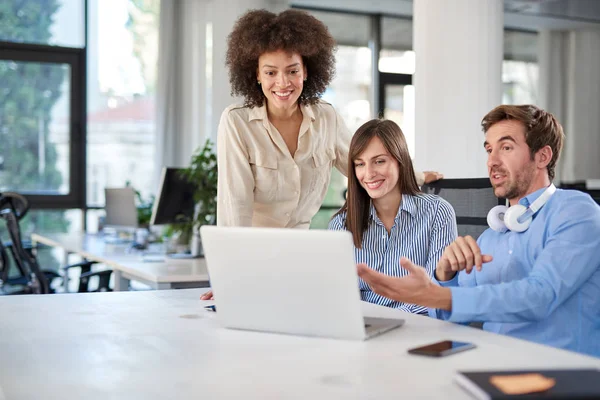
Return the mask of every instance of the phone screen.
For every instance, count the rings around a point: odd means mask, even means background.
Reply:
[[[452,354],[470,349],[475,348],[474,344],[466,342],[448,341],[442,341],[436,343],[412,349],[408,350],[409,353],[414,354],[424,355],[438,357],[446,356]]]

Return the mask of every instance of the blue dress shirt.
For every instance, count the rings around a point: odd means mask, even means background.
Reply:
[[[360,263],[366,263],[370,268],[385,274],[398,277],[408,275],[407,271],[400,267],[399,263],[400,257],[407,257],[417,264],[425,267],[431,277],[445,248],[457,238],[457,230],[455,212],[450,204],[438,196],[425,194],[417,195],[403,195],[400,206],[390,233],[386,229],[377,215],[375,208],[371,203],[369,221],[367,230],[363,234],[362,249],[355,248],[355,262]],[[376,294],[363,280],[359,278],[361,300],[414,313],[427,313],[426,307],[394,301]],[[346,211],[335,216],[328,225],[330,230],[345,230]]]
[[[529,229],[521,233],[508,231],[501,233],[488,229],[477,240],[482,253],[493,256],[493,262],[484,264],[481,272],[474,270],[469,275],[463,270],[448,282],[433,281],[443,286],[452,288],[452,312],[430,309],[431,316],[455,322],[484,321],[483,329],[560,348],[571,350],[600,357],[600,208],[588,195],[578,191],[558,189],[534,217]],[[541,189],[520,200],[520,205],[529,206],[546,189]]]

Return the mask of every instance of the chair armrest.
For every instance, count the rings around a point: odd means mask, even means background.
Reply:
[[[104,271],[99,271],[84,273],[80,275],[80,279],[87,278],[95,276],[103,277],[104,276],[110,276],[110,275],[112,272],[112,270],[102,270]]]
[[[86,267],[90,267],[94,264],[96,264],[99,262],[95,261],[86,261],[88,260],[84,261],[69,265],[62,267],[63,270],[68,270],[68,269],[76,267],[81,268]]]

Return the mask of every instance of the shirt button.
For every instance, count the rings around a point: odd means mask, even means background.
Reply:
[[[285,215],[289,217],[290,215],[290,213],[285,213]]]
[[[507,252],[509,253],[507,254],[512,255],[513,251],[512,249]]]

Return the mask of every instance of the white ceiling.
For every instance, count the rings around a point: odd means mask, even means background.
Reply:
[[[528,30],[555,29],[561,30],[582,29],[600,29],[600,0],[504,0],[505,16],[505,26],[509,28]],[[291,0],[292,5],[306,7],[351,11],[375,14],[379,13],[397,16],[412,17],[412,0]],[[436,0],[440,1],[453,1],[451,0]]]

